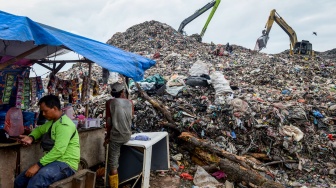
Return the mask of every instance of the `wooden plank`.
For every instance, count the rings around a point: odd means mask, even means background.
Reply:
[[[58,67],[53,70],[53,74],[59,73],[57,72],[67,63],[64,62],[62,63],[61,63],[57,66]]]
[[[5,68],[22,59],[29,55],[34,53],[39,50],[45,47],[47,45],[38,45],[40,46],[36,46],[36,47],[29,50],[11,59],[0,64],[0,70],[4,69]]]
[[[15,178],[16,160],[17,158],[17,151],[16,151],[12,149],[1,148],[0,151],[0,188],[6,188],[13,187],[13,183]]]
[[[72,188],[84,188],[85,186],[85,182],[86,184],[85,179],[86,179],[85,176],[83,177],[77,177],[73,178],[72,183]]]
[[[62,180],[56,182],[49,186],[49,188],[94,188],[95,186],[96,179],[95,172],[93,172],[87,169],[83,169],[75,173],[74,175]]]
[[[0,148],[10,147],[15,146],[22,145],[20,143],[16,142],[12,143],[0,143]]]
[[[85,188],[93,188],[95,187],[96,177],[96,173],[91,171],[88,171],[86,175],[86,177]]]

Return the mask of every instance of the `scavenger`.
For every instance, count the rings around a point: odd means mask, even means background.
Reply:
[[[44,151],[44,156],[39,161],[17,176],[14,183],[14,188],[20,188],[25,187],[29,188],[38,187],[46,187],[55,182],[73,175],[78,168],[78,166],[80,159],[80,151],[79,136],[75,125],[70,118],[62,114],[60,101],[58,97],[54,95],[48,95],[41,98],[38,104],[43,115],[48,121],[44,124],[35,128],[29,135],[20,135],[21,141],[24,145],[31,145],[36,140],[41,140],[41,146]]]
[[[130,140],[132,132],[131,130],[132,118],[134,114],[134,108],[133,104],[131,100],[127,99],[124,85],[120,83],[115,83],[111,85],[111,94],[114,98],[106,102],[106,120],[107,132],[105,140],[105,143],[109,142],[109,151],[108,164],[110,168],[109,177],[109,183],[111,188],[117,188],[119,183],[118,174],[117,170],[119,166],[120,149],[123,144]]]

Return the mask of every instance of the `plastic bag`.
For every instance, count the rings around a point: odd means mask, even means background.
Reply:
[[[291,126],[286,126],[288,125],[279,127],[279,132],[281,135],[288,136],[295,140],[296,141],[300,141],[304,136],[304,134],[298,127],[290,125]]]
[[[193,77],[188,77],[186,83],[186,85],[195,86],[202,86],[207,87],[209,85],[208,80],[207,78],[201,77],[191,76]]]
[[[8,134],[9,136],[16,137],[23,134],[24,133],[23,118],[22,112],[20,108],[19,108],[14,107],[10,108],[6,114],[5,121],[6,121],[4,129]]]
[[[194,176],[194,177],[193,181],[196,186],[202,187],[206,187],[210,188],[212,187],[216,188],[216,187],[221,184],[213,177],[205,171],[202,167],[198,166],[197,165],[197,170]]]
[[[236,98],[232,100],[231,99],[231,104],[233,108],[233,111],[235,112],[239,111],[238,112],[246,113],[248,111],[249,107],[248,103],[247,102],[242,100],[243,99]]]
[[[66,115],[72,120],[76,119],[75,118],[75,114],[74,110],[72,106],[68,106],[63,109],[65,115]]]
[[[146,141],[151,140],[151,138],[145,135],[138,135],[134,137],[131,137],[130,141],[131,140],[135,140]]]
[[[166,83],[166,92],[170,94],[171,95],[176,96],[179,92],[179,91],[183,89],[183,87],[185,87],[184,79],[187,77],[183,76],[180,76],[176,74],[172,76],[171,76],[170,80]]]

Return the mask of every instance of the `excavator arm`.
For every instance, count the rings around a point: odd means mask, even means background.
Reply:
[[[183,30],[186,25],[211,8],[212,8],[212,11],[211,11],[207,20],[200,34],[201,38],[203,37],[208,25],[210,22],[213,16],[216,11],[217,8],[221,1],[222,0],[213,0],[204,6],[200,9],[195,12],[195,13],[184,20],[182,22],[179,27],[178,32],[183,33]]]
[[[274,8],[270,13],[269,17],[265,26],[265,30],[262,31],[263,35],[257,39],[259,50],[260,50],[266,47],[268,39],[269,39],[269,34],[273,25],[274,21],[286,32],[290,39],[290,52],[292,55],[295,44],[299,41],[297,41],[297,36],[295,32],[276,11]]]
[[[266,47],[269,38],[269,34],[273,25],[274,21],[286,32],[290,39],[290,53],[291,55],[295,54],[306,55],[314,56],[314,52],[312,48],[312,44],[308,41],[303,39],[300,43],[297,39],[297,36],[295,32],[282,18],[276,11],[274,8],[270,13],[269,17],[266,23],[265,28],[262,32],[262,36],[257,39],[257,42],[255,50],[259,51]]]

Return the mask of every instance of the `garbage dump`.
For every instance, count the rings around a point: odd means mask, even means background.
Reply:
[[[131,27],[124,32],[115,33],[107,43],[128,51],[156,60],[156,65],[147,71],[143,81],[135,83],[130,81],[130,95],[135,105],[134,132],[168,131],[170,135],[170,146],[171,168],[168,172],[153,173],[152,180],[163,176],[180,179],[180,183],[196,187],[196,184],[206,187],[206,181],[201,180],[200,171],[202,167],[214,178],[208,186],[231,187],[336,187],[336,166],[335,162],[336,152],[336,92],[335,49],[325,52],[316,52],[317,56],[309,59],[299,55],[291,56],[286,52],[271,55],[263,53],[258,53],[238,45],[231,45],[230,51],[226,51],[225,45],[219,44],[198,42],[196,37],[182,35],[169,25],[155,21],[148,21]],[[93,117],[104,118],[105,103],[110,97],[107,85],[102,84],[102,68],[94,64],[91,76],[99,83],[100,93],[89,99],[89,114]],[[57,74],[63,78],[70,77],[74,74],[87,75],[87,68],[76,64],[68,71]],[[75,109],[77,114],[85,108],[78,105]],[[152,99],[158,103],[159,109],[147,99]],[[109,83],[116,82],[118,77],[110,77]],[[234,163],[238,164],[238,168],[229,166]],[[234,169],[236,174],[241,177],[233,177]]]

